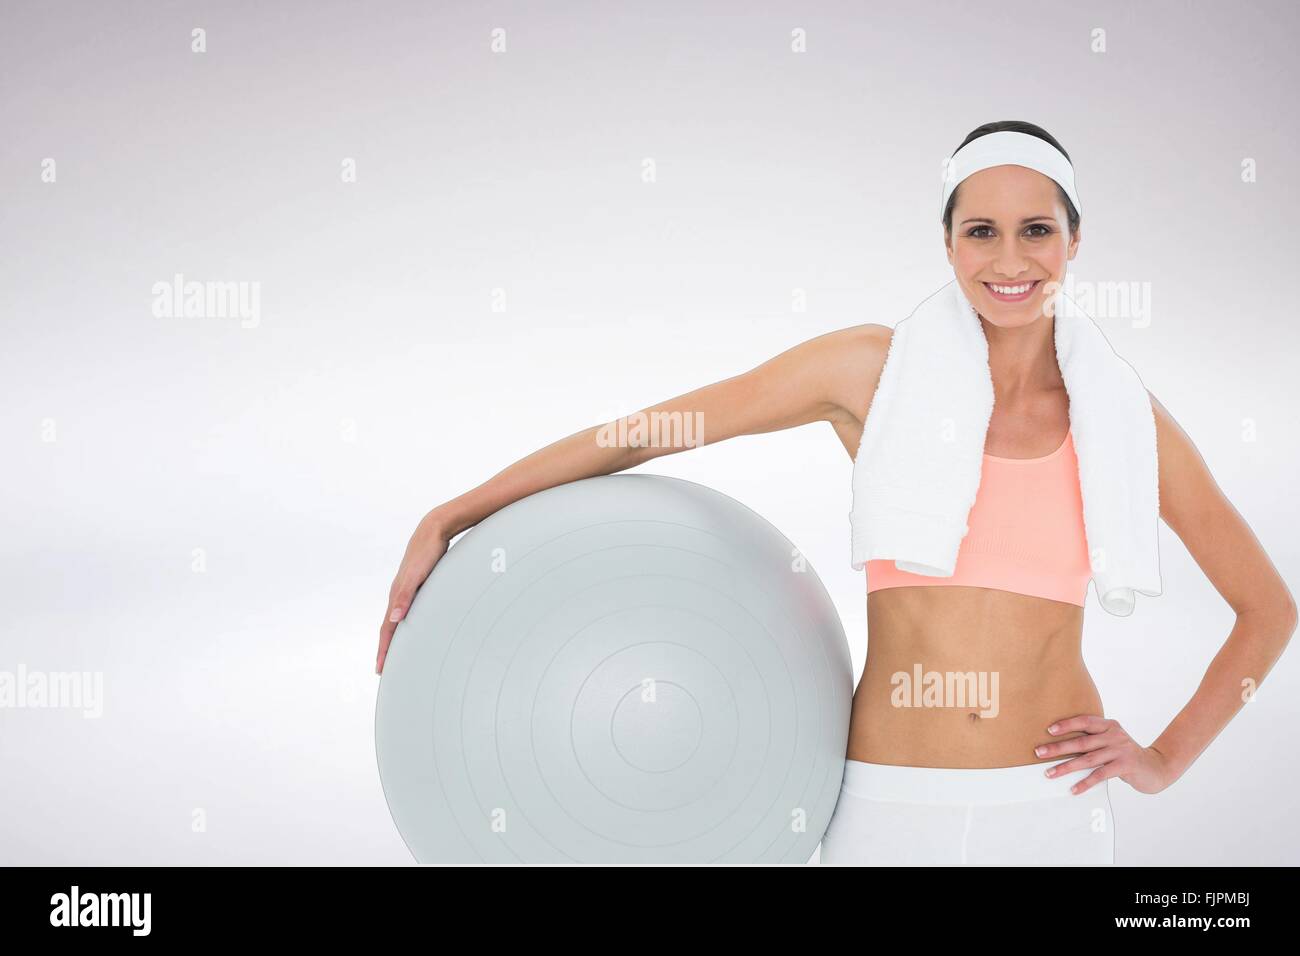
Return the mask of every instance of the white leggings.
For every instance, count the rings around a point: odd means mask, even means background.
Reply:
[[[1113,821],[1106,780],[1080,794],[1070,794],[1069,788],[1092,773],[1092,767],[1052,779],[1043,775],[1049,763],[992,769],[933,768],[886,765],[847,760],[839,798],[821,845],[820,863],[831,865],[1018,865],[1037,866],[1114,864]]]

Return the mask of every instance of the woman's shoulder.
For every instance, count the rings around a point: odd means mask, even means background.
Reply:
[[[868,323],[838,329],[818,335],[799,344],[787,354],[798,353],[801,359],[825,374],[833,374],[838,371],[845,371],[854,379],[860,378],[863,373],[874,371],[878,374],[887,356],[893,332],[891,327]]]
[[[891,327],[872,323],[866,323],[843,328],[828,334],[827,338],[832,339],[836,348],[844,350],[852,355],[855,360],[854,365],[858,369],[882,366],[887,355],[894,330]]]
[[[874,379],[878,379],[887,357],[894,332],[892,327],[870,323],[851,327],[846,330],[849,339],[860,353],[863,360],[863,369],[871,373]]]
[[[888,353],[893,332],[892,327],[871,323],[866,323],[840,329],[823,337],[829,347],[825,371],[844,424],[854,426],[860,430],[880,379]]]
[[[859,339],[866,343],[887,346],[894,331],[892,327],[873,323],[865,323],[840,330],[848,337]]]

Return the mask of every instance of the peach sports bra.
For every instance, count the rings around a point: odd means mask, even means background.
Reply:
[[[943,579],[899,570],[891,559],[879,559],[866,562],[867,592],[905,586],[972,586],[1008,591],[1083,606],[1092,574],[1085,534],[1077,459],[1070,430],[1060,448],[1045,457],[1026,459],[1008,459],[984,454],[977,496],[967,520],[968,530],[960,545],[954,574]]]

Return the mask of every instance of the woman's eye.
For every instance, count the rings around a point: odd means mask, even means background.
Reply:
[[[1039,223],[1027,227],[1027,231],[1032,238],[1041,238],[1045,236],[1051,235],[1053,230],[1049,226]],[[988,238],[987,234],[991,231],[989,226],[981,225],[972,228],[967,234],[969,237],[978,238]],[[1037,233],[1032,230],[1042,230]]]

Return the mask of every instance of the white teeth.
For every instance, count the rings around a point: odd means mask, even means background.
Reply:
[[[1032,287],[1034,283],[1023,284],[1025,285],[1011,286],[1001,286],[992,284],[988,284],[991,289],[999,294],[1008,295],[1016,295],[1025,293]]]

